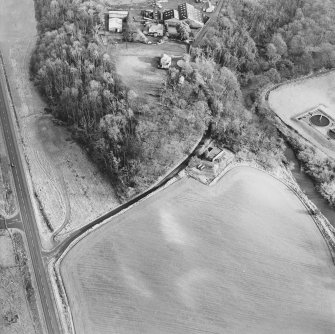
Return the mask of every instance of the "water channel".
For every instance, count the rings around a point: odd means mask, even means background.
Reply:
[[[300,187],[308,197],[319,209],[322,213],[329,221],[331,225],[335,227],[335,208],[331,207],[327,201],[322,197],[320,193],[315,190],[314,184],[311,178],[306,174],[302,170],[301,165],[297,159],[292,149],[288,147],[285,152],[286,158],[294,164],[294,169],[291,171]]]

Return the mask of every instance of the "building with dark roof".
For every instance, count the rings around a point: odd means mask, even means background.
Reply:
[[[180,20],[184,20],[189,19],[187,20],[198,22],[202,24],[203,20],[202,17],[202,13],[197,9],[193,6],[188,3],[184,3],[178,6],[179,18]]]
[[[163,15],[163,19],[164,21],[166,20],[173,19],[171,18],[179,19],[179,12],[177,10],[173,9],[169,10],[164,11]]]

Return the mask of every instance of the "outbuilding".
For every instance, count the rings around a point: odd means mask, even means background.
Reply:
[[[212,13],[213,12],[215,8],[214,5],[213,6],[210,0],[207,0],[204,4],[203,11],[208,13]]]

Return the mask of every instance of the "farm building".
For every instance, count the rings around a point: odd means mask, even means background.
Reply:
[[[174,18],[178,20],[179,20],[179,12],[176,10],[174,9],[170,9],[172,10],[166,10],[163,14],[163,19],[164,21]]]
[[[213,144],[211,144],[204,153],[204,157],[208,160],[212,162],[218,162],[221,160],[231,161],[233,159],[234,155],[232,152],[226,149],[222,149],[212,145]]]
[[[153,11],[154,10],[142,10],[141,13],[141,15],[145,18],[153,19],[154,18]]]
[[[161,20],[163,16],[162,12],[159,11],[155,9],[156,10],[142,10],[141,12],[141,16],[142,14],[143,18],[148,19]]]
[[[155,37],[160,37],[164,35],[164,28],[163,24],[152,24],[149,26],[148,35],[151,35]]]
[[[178,6],[179,18],[181,20],[187,20],[191,22],[197,23],[203,25],[202,13],[197,9],[193,6],[187,3],[184,3]]]
[[[125,19],[128,15],[128,11],[109,11],[108,14],[109,19],[108,22],[108,30],[112,32],[122,33],[123,23],[123,19]]]
[[[123,24],[123,20],[119,18],[109,18],[108,29],[110,32],[114,32],[121,33],[122,31]]]

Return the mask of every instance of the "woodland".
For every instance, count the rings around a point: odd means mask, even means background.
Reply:
[[[253,159],[269,169],[285,159],[283,155],[285,144],[271,117],[261,110],[257,97],[262,88],[271,83],[277,83],[324,68],[332,68],[335,64],[335,4],[330,0],[226,0],[218,19],[210,28],[199,49],[191,48],[190,55],[185,56],[181,66],[170,69],[165,83],[161,89],[158,103],[143,100],[125,86],[117,75],[114,61],[99,42],[98,31],[103,26],[106,4],[98,0],[86,1],[64,0],[35,0],[36,17],[38,21],[39,40],[31,60],[31,71],[36,84],[48,102],[50,113],[70,129],[74,138],[87,149],[90,156],[109,177],[121,197],[126,198],[146,189],[187,153],[209,127],[211,136],[221,145],[232,150],[242,158]],[[335,163],[330,161],[332,172],[322,179],[313,170],[313,163],[305,167],[324,189],[333,182]],[[306,146],[300,145],[298,151],[302,159]]]

